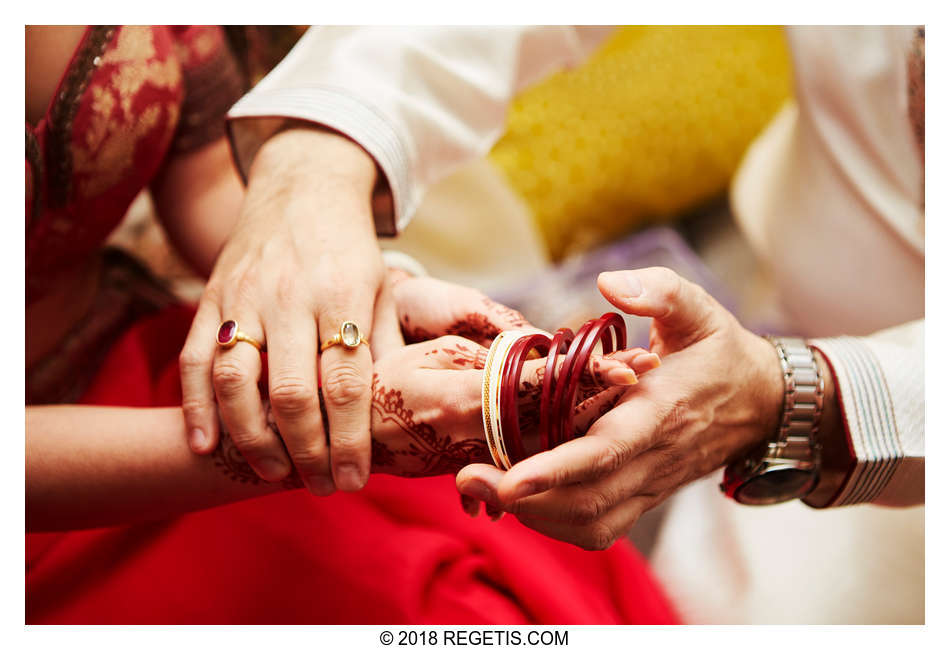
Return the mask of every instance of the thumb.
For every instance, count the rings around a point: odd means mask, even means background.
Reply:
[[[634,315],[654,318],[663,330],[680,334],[688,334],[694,337],[708,332],[712,327],[718,306],[705,290],[666,267],[648,267],[650,268],[601,273],[598,278],[598,288],[609,302],[626,313]]]

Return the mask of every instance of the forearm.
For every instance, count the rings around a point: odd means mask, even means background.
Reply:
[[[243,186],[233,166],[226,140],[223,138],[198,150],[172,158],[165,166],[152,184],[152,194],[157,213],[173,245],[196,272],[208,276],[220,251],[237,222],[245,194]]]
[[[50,406],[26,408],[26,525],[28,531],[57,530],[94,527],[162,518],[275,492],[293,486],[290,482],[272,484],[259,480],[233,452],[233,445],[228,438],[209,456],[197,456],[187,447],[181,408],[144,409],[75,406]]]

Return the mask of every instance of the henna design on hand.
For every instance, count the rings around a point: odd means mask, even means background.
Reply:
[[[514,309],[502,304],[496,302],[485,296],[483,303],[488,307],[490,312],[497,314],[502,317],[503,322],[507,323],[513,329],[518,328],[529,327],[530,324],[521,313]]]
[[[491,322],[485,314],[473,312],[449,325],[443,333],[432,332],[422,327],[411,325],[408,315],[404,315],[402,325],[403,335],[407,342],[412,343],[436,339],[443,335],[456,335],[480,343],[492,341],[501,330]]]
[[[485,297],[482,301],[486,308],[486,312],[471,312],[447,326],[444,332],[439,333],[433,332],[423,327],[413,325],[408,314],[402,315],[401,326],[405,340],[410,343],[420,342],[437,338],[442,335],[456,335],[482,344],[489,343],[500,333],[501,329],[495,322],[500,322],[512,329],[524,328],[530,326],[528,322],[520,312]],[[491,315],[498,316],[493,321]]]
[[[436,349],[426,353],[426,356],[442,353],[452,358],[452,363],[463,368],[471,368],[477,370],[484,369],[487,359],[488,349],[482,346],[472,347],[457,343],[453,348],[446,348]]]
[[[264,485],[270,483],[259,477],[240,452],[228,433],[222,427],[220,441],[211,456],[215,466],[226,476],[233,481],[244,484],[256,485]],[[304,484],[295,470],[278,484],[284,490],[303,488]]]
[[[467,438],[455,441],[449,436],[440,436],[433,426],[416,420],[413,410],[405,405],[401,391],[387,388],[380,383],[378,375],[374,374],[372,386],[372,407],[374,414],[384,422],[394,422],[406,435],[409,442],[405,448],[394,450],[381,441],[376,441],[373,450],[373,464],[382,467],[399,466],[398,474],[410,477],[430,476],[457,472],[463,467],[474,462],[490,462],[486,441],[482,438]],[[402,467],[397,457],[414,460],[415,468]],[[380,458],[375,457],[378,449],[380,453]]]

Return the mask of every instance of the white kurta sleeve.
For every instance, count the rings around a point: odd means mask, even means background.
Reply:
[[[341,132],[362,146],[376,160],[387,182],[392,201],[375,201],[377,233],[392,235],[405,226],[419,204],[426,187],[466,161],[486,153],[502,133],[509,103],[519,89],[559,68],[581,62],[601,41],[610,29],[591,27],[358,27],[328,26],[310,28],[285,59],[229,112],[229,131],[235,159],[244,178],[259,146],[288,118],[310,121]]]
[[[831,506],[870,502],[882,505],[898,506],[924,503],[924,321],[920,320],[882,331],[867,337],[843,337],[816,339],[809,342],[824,354],[834,373],[849,443],[858,462]]]

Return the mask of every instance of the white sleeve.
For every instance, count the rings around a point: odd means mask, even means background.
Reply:
[[[452,171],[458,165],[486,153],[502,133],[510,100],[519,89],[560,68],[582,62],[610,30],[600,27],[438,27],[324,26],[310,28],[285,59],[229,112],[229,132],[235,159],[244,178],[259,146],[288,118],[310,121],[338,131],[360,144],[374,158],[385,176],[392,201],[377,201],[376,221],[379,234],[394,234],[406,225],[418,205],[427,186]]]
[[[902,506],[924,503],[924,321],[920,320],[878,332],[868,337],[842,337],[811,340],[811,344],[823,353],[833,370],[850,446],[858,462],[831,506],[871,502],[879,505]]]

